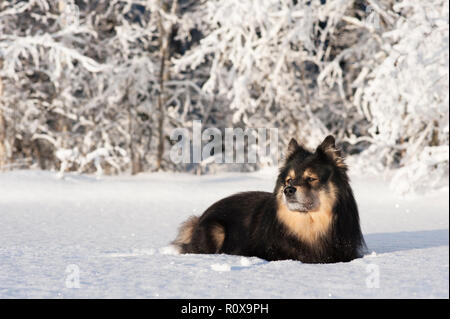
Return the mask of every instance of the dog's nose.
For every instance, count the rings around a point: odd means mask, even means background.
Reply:
[[[287,196],[291,196],[295,194],[296,190],[296,188],[292,186],[289,186],[285,188],[284,191],[285,195]]]

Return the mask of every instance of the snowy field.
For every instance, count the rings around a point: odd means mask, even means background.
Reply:
[[[359,206],[363,232],[370,252],[363,258],[347,263],[310,265],[294,261],[269,262],[256,258],[221,255],[176,255],[168,246],[181,222],[191,214],[199,214],[216,200],[239,191],[252,190],[272,191],[275,179],[275,171],[244,174],[225,174],[199,177],[190,175],[162,173],[141,175],[136,177],[106,177],[98,180],[90,176],[67,175],[64,179],[57,179],[54,173],[35,171],[0,172],[0,298],[449,298],[449,205],[448,188],[431,194],[400,197],[394,194],[380,178],[353,176],[353,186]],[[75,274],[78,268],[80,288],[66,288],[66,282]]]

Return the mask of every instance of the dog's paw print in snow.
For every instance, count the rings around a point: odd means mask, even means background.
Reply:
[[[236,270],[241,270],[250,267],[254,265],[257,265],[266,262],[261,262],[261,260],[257,258],[254,258],[240,257],[238,265],[232,266],[230,264],[224,263],[220,263],[212,264],[211,267],[212,270],[220,272]]]
[[[212,264],[211,267],[212,270],[220,272],[229,271],[231,270],[231,266],[228,264]]]
[[[178,249],[174,246],[172,245],[164,247],[163,247],[159,249],[159,252],[164,255],[178,255],[179,253]]]

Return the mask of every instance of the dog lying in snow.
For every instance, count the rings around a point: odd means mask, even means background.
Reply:
[[[239,193],[218,201],[211,206],[199,217],[193,216],[183,223],[176,238],[173,243],[181,253],[208,254],[227,254],[259,257],[268,260],[292,259],[307,263],[323,263],[346,262],[362,256],[362,252],[365,247],[363,236],[361,232],[357,205],[346,173],[347,168],[340,153],[336,148],[334,137],[328,136],[313,152],[306,150],[293,139],[289,143],[285,162],[281,169],[273,192],[249,192]]]

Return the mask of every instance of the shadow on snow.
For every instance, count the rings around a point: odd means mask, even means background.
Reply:
[[[364,236],[369,252],[374,251],[377,253],[385,253],[416,249],[420,249],[443,246],[449,246],[449,229],[440,229],[438,230],[416,231],[403,232],[383,233],[364,234]]]

